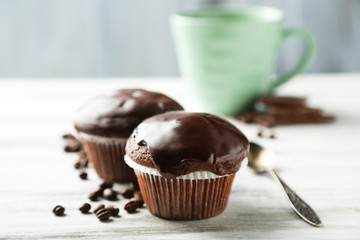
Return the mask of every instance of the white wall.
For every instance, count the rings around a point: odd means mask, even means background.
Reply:
[[[360,71],[360,0],[354,0],[282,0],[225,0],[221,1],[177,0],[0,0],[0,77],[76,77],[119,76],[161,76],[177,75],[178,71],[169,29],[169,14],[179,10],[196,8],[221,2],[226,5],[236,6],[248,3],[257,4],[264,4],[281,8],[287,13],[285,26],[304,25],[314,33],[318,41],[318,52],[317,57],[309,71],[316,72]],[[282,52],[279,66],[281,71],[288,69],[294,64],[301,50],[298,44],[292,43]]]

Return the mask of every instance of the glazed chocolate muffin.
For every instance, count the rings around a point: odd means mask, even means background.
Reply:
[[[188,113],[180,111],[175,111],[154,116],[145,120],[137,127],[127,141],[125,162],[134,169],[137,176],[140,188],[147,206],[153,214],[163,218],[182,220],[191,220],[209,218],[220,214],[225,210],[234,177],[249,150],[249,143],[246,137],[234,126],[225,120],[209,114],[199,113]]]
[[[127,139],[137,125],[147,118],[157,114],[175,110],[183,110],[182,106],[172,99],[160,93],[148,91],[140,89],[123,89],[101,95],[94,98],[78,109],[74,122],[74,126],[83,142],[86,153],[99,176],[107,180],[119,182],[126,182],[134,180],[136,178],[132,169],[127,166],[124,161],[124,150]]]

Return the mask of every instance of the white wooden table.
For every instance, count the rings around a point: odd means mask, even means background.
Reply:
[[[77,209],[83,202],[88,202],[87,195],[96,188],[101,181],[92,169],[89,170],[89,181],[81,181],[72,165],[76,160],[76,154],[63,153],[61,135],[72,129],[71,120],[75,109],[88,98],[106,90],[128,87],[139,87],[161,91],[175,98],[189,110],[200,110],[188,94],[184,82],[177,79],[0,79],[0,239],[204,239],[360,239],[360,75],[352,75],[316,75],[300,76],[280,89],[280,93],[289,95],[308,96],[310,106],[320,107],[337,116],[337,121],[333,124],[278,127],[276,131],[277,139],[263,139],[256,136],[258,128],[251,125],[237,124],[251,140],[257,141],[274,149],[278,157],[277,168],[282,176],[294,190],[315,209],[325,225],[323,228],[314,228],[305,223],[293,213],[277,185],[270,177],[256,175],[244,166],[236,177],[227,209],[221,216],[206,220],[187,222],[163,220],[153,216],[145,209],[136,214],[127,214],[122,208],[126,200],[115,202],[121,209],[121,217],[115,218],[110,222],[102,223],[93,215],[83,215]],[[55,217],[51,211],[56,204],[62,204],[66,209],[66,217]],[[121,185],[116,185],[118,189],[125,188]]]

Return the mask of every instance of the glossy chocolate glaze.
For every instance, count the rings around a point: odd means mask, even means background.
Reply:
[[[249,148],[249,143],[246,137],[234,126],[225,120],[209,114],[199,113],[188,113],[181,111],[175,111],[158,115],[147,119],[136,128],[128,141],[126,152],[133,161],[146,166],[155,166],[161,175],[167,178],[173,178],[193,172],[198,171],[210,171],[218,175],[224,175],[233,173],[239,170],[242,161],[247,155]],[[134,149],[132,142],[137,143],[139,149],[145,147],[149,150],[150,157],[144,158],[144,155],[136,155],[132,149]]]
[[[136,126],[145,119],[154,115],[175,110],[183,110],[182,106],[172,99],[160,93],[153,92],[140,89],[122,89],[98,96],[92,99],[78,109],[74,122],[74,126],[78,131],[94,135],[108,137],[117,137],[128,138]]]

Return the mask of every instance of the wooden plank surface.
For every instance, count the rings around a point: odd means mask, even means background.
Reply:
[[[326,227],[320,228],[313,228],[298,218],[292,211],[282,193],[274,181],[267,175],[256,175],[244,166],[236,177],[227,209],[221,216],[206,220],[188,222],[163,220],[153,216],[144,208],[135,214],[127,214],[122,208],[127,200],[123,200],[113,203],[121,208],[120,217],[106,223],[99,222],[94,215],[82,215],[77,209],[83,202],[88,202],[87,195],[96,188],[101,181],[93,170],[89,169],[89,181],[81,181],[72,165],[76,160],[76,154],[67,154],[62,151],[62,134],[72,129],[71,121],[74,111],[88,98],[105,90],[127,87],[139,87],[161,91],[175,98],[189,110],[201,110],[188,92],[183,81],[174,79],[0,79],[0,239],[185,239],[360,239],[360,105],[360,75],[316,75],[300,76],[279,90],[280,94],[306,96],[311,106],[320,107],[337,116],[337,120],[334,124],[278,127],[275,131],[277,138],[273,140],[256,137],[257,127],[234,122],[251,139],[274,149],[278,157],[277,168],[282,176],[293,189],[315,209]],[[58,203],[66,207],[66,217],[55,217],[51,210]],[[126,185],[116,185],[117,190],[123,189]],[[107,205],[111,202],[101,201]]]

